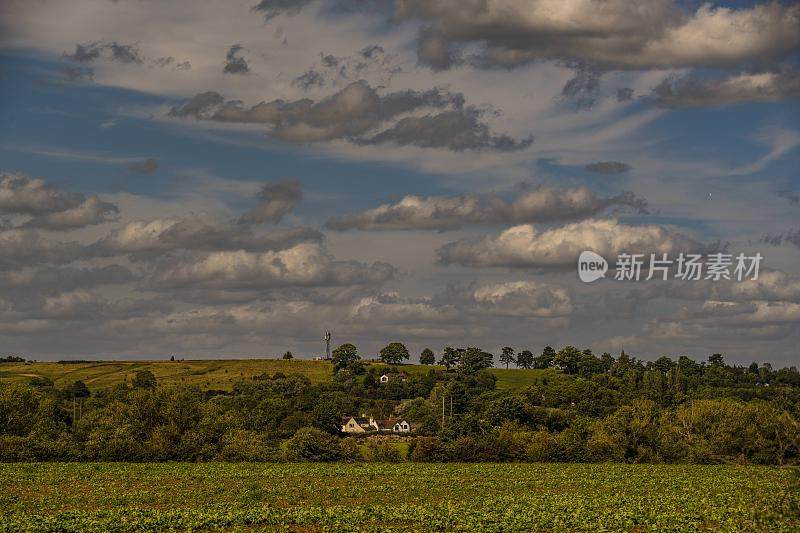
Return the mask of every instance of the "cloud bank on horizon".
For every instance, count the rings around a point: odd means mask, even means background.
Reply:
[[[733,362],[798,363],[800,334],[800,176],[800,4],[788,1],[723,2],[548,0],[298,0],[267,0],[142,2],[137,0],[9,0],[0,4],[0,47],[3,88],[0,181],[0,333],[5,350],[39,358],[157,356],[175,353],[196,357],[273,355],[285,351],[317,356],[325,329],[369,355],[389,341],[404,341],[416,352],[427,346],[478,345],[492,351],[506,345],[532,349],[569,344],[645,356],[723,353]],[[758,280],[620,282],[607,278],[586,286],[577,279],[574,263],[584,249],[612,258],[621,253],[763,253],[763,270]]]

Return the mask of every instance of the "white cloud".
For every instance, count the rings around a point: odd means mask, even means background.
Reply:
[[[603,220],[589,220],[550,229],[538,229],[530,224],[515,226],[504,231],[495,237],[462,240],[446,244],[438,250],[439,261],[445,264],[458,264],[475,267],[556,268],[574,267],[581,252],[589,249],[613,261],[621,252],[648,254],[657,252],[673,254],[677,252],[703,249],[702,245],[689,236],[655,225],[632,226],[624,225],[613,219]]]

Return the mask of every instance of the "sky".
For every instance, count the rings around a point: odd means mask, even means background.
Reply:
[[[732,363],[769,362],[780,367],[800,363],[800,8],[797,2],[703,2],[676,0],[294,0],[3,0],[0,8],[0,351],[41,360],[80,358],[206,358],[278,356],[287,350],[307,359],[324,353],[323,333],[330,329],[334,346],[351,341],[367,359],[389,342],[404,342],[415,360],[424,347],[479,346],[497,354],[504,345],[534,351],[567,345],[646,358],[687,355],[699,360],[720,352]],[[704,261],[718,253],[762,257],[758,279],[678,279],[678,256],[698,253]],[[615,280],[620,253],[674,259],[665,277]],[[588,284],[578,277],[578,256],[592,250],[609,262],[607,275]]]

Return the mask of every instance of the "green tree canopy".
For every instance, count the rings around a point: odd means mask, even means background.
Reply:
[[[574,374],[578,373],[580,360],[584,354],[576,348],[572,346],[566,346],[557,352],[554,362],[557,365],[567,374]]]
[[[380,350],[379,354],[382,362],[389,364],[400,364],[404,359],[408,360],[410,356],[408,350],[405,345],[399,342],[392,342]]]
[[[134,378],[132,382],[132,386],[137,389],[153,389],[157,386],[157,381],[155,375],[151,371],[147,370],[141,370],[136,373]]]
[[[501,353],[500,358],[500,362],[505,364],[507,369],[511,363],[515,363],[515,356],[514,358],[515,353],[513,347],[503,347]]]
[[[493,366],[493,355],[476,347],[468,347],[460,357],[459,368],[462,373],[471,374],[483,369]]]
[[[460,355],[457,349],[448,346],[443,349],[443,354],[440,360],[440,364],[446,367],[448,370],[452,367],[458,365]]]
[[[435,364],[435,356],[433,351],[429,348],[425,348],[421,353],[420,358],[420,364],[427,365],[431,365]]]
[[[517,354],[516,363],[519,368],[529,369],[533,367],[534,361],[534,357],[531,351],[527,350],[523,350]]]
[[[287,351],[283,356],[283,359],[286,360],[290,360],[294,358],[293,354],[291,351]]]
[[[90,392],[84,381],[78,380],[71,385],[69,390],[72,397],[77,398],[85,398],[90,396]]]
[[[350,364],[361,359],[358,355],[356,346],[350,343],[345,343],[332,351],[332,361],[334,366],[334,370],[337,371],[347,367]]]

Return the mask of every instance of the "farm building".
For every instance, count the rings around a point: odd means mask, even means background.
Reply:
[[[368,418],[362,415],[361,417],[350,416],[342,418],[342,432],[350,434],[377,433],[395,433],[404,434],[411,433],[412,429],[410,424],[407,420],[400,418],[391,418],[383,420],[377,420],[370,417]]]
[[[381,375],[379,379],[380,383],[384,384],[394,380],[406,381],[408,375],[404,372],[388,372]]]

